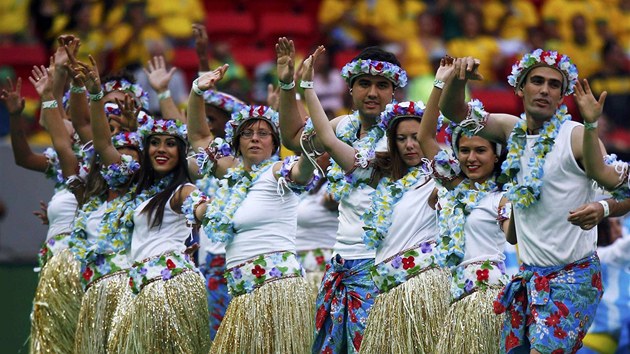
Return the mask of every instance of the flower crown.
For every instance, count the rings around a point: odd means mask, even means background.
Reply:
[[[261,119],[267,121],[271,126],[275,134],[278,134],[279,130],[279,114],[268,106],[259,106],[253,105],[251,106],[245,106],[240,110],[232,113],[231,120],[227,122],[225,128],[226,136],[225,140],[230,144],[232,144],[235,133],[239,133],[239,129],[243,123],[251,119]]]
[[[174,136],[179,138],[186,143],[187,139],[187,125],[177,120],[155,120],[148,115],[142,118],[143,123],[138,129],[138,133],[145,139],[152,135],[161,134]]]
[[[387,62],[368,59],[358,59],[346,64],[342,69],[341,75],[346,81],[350,85],[357,76],[366,74],[369,75],[373,75],[382,76],[393,82],[398,87],[404,87],[407,83],[407,75],[404,69],[397,65]]]
[[[424,115],[425,106],[422,101],[415,102],[411,101],[406,101],[404,102],[387,104],[385,110],[381,113],[380,117],[380,121],[377,126],[386,131],[386,130],[390,128],[393,122],[397,119],[405,117],[416,117],[420,118]]]
[[[109,93],[113,91],[119,91],[128,93],[132,94],[135,98],[137,103],[144,109],[149,109],[149,104],[148,93],[138,84],[133,84],[125,79],[121,79],[117,80],[112,80],[108,81],[103,85],[103,89],[105,94]]]
[[[128,147],[131,146],[139,148],[137,149],[142,149],[142,137],[138,133],[134,132],[121,132],[111,137],[113,146],[116,148]]]
[[[577,67],[573,64],[568,56],[560,54],[555,51],[544,51],[541,49],[537,49],[532,52],[524,55],[521,60],[513,65],[511,73],[508,77],[508,83],[516,89],[520,87],[528,72],[532,69],[539,66],[549,66],[559,71],[563,76],[563,94],[566,95],[572,94],[578,78],[578,72]]]
[[[212,105],[221,109],[231,114],[235,112],[239,111],[245,107],[245,103],[230,95],[223,93],[219,91],[212,90],[204,91],[204,99],[206,104]]]

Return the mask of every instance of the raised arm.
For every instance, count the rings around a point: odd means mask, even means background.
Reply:
[[[203,96],[204,92],[214,88],[216,83],[222,79],[229,66],[227,63],[211,71],[206,73],[194,81],[190,92],[188,104],[188,139],[191,144],[195,152],[200,148],[205,148],[211,143],[214,138],[211,133],[206,120],[205,109],[205,101]]]
[[[164,119],[175,119],[186,123],[186,117],[178,108],[170,94],[170,90],[168,88],[170,82],[177,68],[173,67],[167,71],[164,56],[157,56],[147,62],[148,64],[144,71],[148,78],[150,85],[157,94],[159,102],[160,110]]]
[[[440,64],[435,76],[435,84],[429,96],[423,116],[421,120],[419,136],[418,137],[422,151],[425,157],[431,160],[440,152],[441,148],[438,143],[436,137],[436,133],[440,111],[439,110],[439,103],[442,93],[441,82],[445,82],[454,70],[453,59],[449,57],[441,59]]]
[[[194,40],[195,38],[195,47],[198,59],[198,72],[205,72],[210,71],[210,68],[208,58],[208,38],[206,29],[204,25],[200,24],[194,24],[192,25]]]
[[[76,58],[80,44],[80,39],[74,38],[70,41],[64,41],[63,49],[66,53],[65,61],[67,61],[65,65],[71,78],[69,105],[68,116],[69,114],[73,126],[79,137],[82,143],[86,143],[92,140],[92,133],[90,123],[90,119],[89,106],[84,82],[77,78],[76,72],[74,72],[70,57]]]
[[[314,63],[317,59],[325,50],[323,46],[319,46],[312,55],[305,59],[302,80],[307,108],[311,115],[312,122],[320,142],[324,148],[331,156],[345,171],[349,171],[355,167],[355,149],[338,139],[318,98],[313,87]]]

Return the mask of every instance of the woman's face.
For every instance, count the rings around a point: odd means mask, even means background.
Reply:
[[[495,164],[498,162],[498,157],[494,151],[490,142],[480,137],[476,136],[471,137],[461,136],[459,140],[458,157],[462,170],[467,177],[472,181],[477,183],[481,183],[488,179],[493,173]]]
[[[179,147],[176,138],[170,135],[154,135],[148,138],[148,153],[150,160],[151,166],[157,174],[162,176],[167,174],[174,170],[179,162]]]
[[[239,150],[244,160],[250,164],[254,165],[270,158],[274,152],[273,131],[269,123],[262,120],[257,120],[256,122],[242,130],[239,135]]]
[[[396,146],[401,157],[405,164],[410,167],[419,165],[423,156],[420,147],[418,139],[418,133],[420,129],[420,122],[415,119],[406,119],[399,123],[396,128]]]

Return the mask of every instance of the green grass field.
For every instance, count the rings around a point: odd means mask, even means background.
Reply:
[[[28,353],[28,345],[27,341],[30,329],[30,322],[29,317],[32,306],[32,302],[37,283],[38,274],[33,272],[34,265],[18,265],[0,264],[0,282],[1,286],[0,295],[1,312],[0,319],[0,354],[21,353]]]

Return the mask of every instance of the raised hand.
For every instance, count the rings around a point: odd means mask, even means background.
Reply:
[[[168,88],[169,83],[172,77],[175,72],[176,68],[174,67],[167,71],[166,66],[165,60],[163,56],[155,56],[152,60],[148,60],[148,67],[143,69],[147,76],[150,84],[153,89],[158,93],[165,92]]]
[[[445,82],[455,70],[455,66],[454,65],[455,59],[447,55],[448,56],[446,56],[440,60],[440,65],[437,70],[435,75],[435,79],[438,80]]]
[[[40,210],[36,211],[33,211],[33,215],[40,219],[43,225],[47,225],[49,224],[49,220],[47,214],[47,210],[48,206],[44,201],[40,201]]]
[[[4,87],[0,92],[0,101],[2,101],[6,107],[10,115],[14,116],[16,115],[20,115],[24,109],[25,105],[25,101],[21,94],[21,90],[22,82],[21,78],[18,78],[14,87],[12,80],[8,77],[6,80],[7,84],[5,89]]]
[[[321,45],[316,48],[315,52],[306,59],[303,63],[302,81],[312,81],[314,76],[314,64],[317,59],[321,54],[325,52],[325,47]]]
[[[96,62],[93,57],[89,55],[91,66],[82,62],[77,60],[74,54],[70,52],[69,46],[64,46],[69,58],[71,70],[73,73],[75,79],[80,82],[84,82],[87,89],[90,94],[98,94],[101,90],[101,84],[98,69]]]
[[[224,77],[225,73],[229,67],[229,64],[224,64],[212,71],[206,73],[197,79],[197,84],[200,90],[207,91],[205,90],[213,89],[218,81],[219,81]]]
[[[31,72],[31,76],[29,76],[29,80],[35,88],[39,96],[42,97],[46,93],[45,91],[48,84],[49,79],[48,70],[42,65],[40,66],[34,66]]]
[[[456,58],[455,61],[455,67],[454,71],[457,79],[462,80],[483,80],[483,76],[478,72],[478,68],[480,64],[480,60],[472,57]]]
[[[196,52],[199,60],[199,67],[200,71],[209,71],[208,60],[208,42],[209,42],[206,29],[204,25],[200,24],[193,24],[192,26]]]
[[[295,47],[293,41],[289,40],[285,37],[280,37],[278,42],[275,46],[277,57],[277,73],[279,81],[286,83],[290,83],[294,78],[294,67]]]
[[[280,99],[280,88],[279,86],[275,87],[274,86],[273,84],[268,84],[267,91],[267,105],[273,109],[277,111],[279,109]]]
[[[55,64],[59,67],[63,66],[67,66],[69,59],[68,55],[64,47],[67,46],[72,54],[76,57],[80,44],[80,39],[71,35],[60,35],[57,40],[59,45],[57,49],[54,54]]]
[[[135,99],[130,95],[126,93],[123,102],[117,98],[114,98],[121,112],[122,117],[112,116],[111,118],[116,121],[127,131],[136,131],[138,126],[138,120],[137,118],[140,112],[140,106],[138,106]]]
[[[584,122],[593,123],[597,121],[602,114],[605,100],[607,96],[607,92],[605,91],[601,93],[599,100],[595,99],[587,79],[583,79],[583,81],[577,80],[574,94],[575,100]]]

